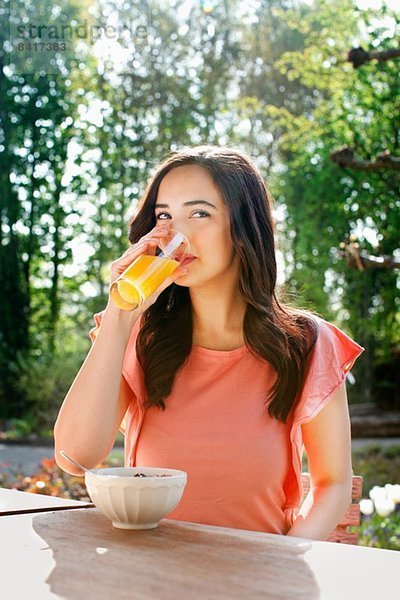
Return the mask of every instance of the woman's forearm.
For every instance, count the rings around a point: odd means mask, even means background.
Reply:
[[[349,483],[339,483],[316,486],[309,493],[302,504],[295,522],[288,531],[286,535],[297,537],[324,541],[343,518],[351,502],[351,492],[352,482]]]
[[[54,426],[55,454],[58,466],[77,475],[77,470],[59,455],[59,450],[63,449],[78,461],[90,468],[95,466],[105,458],[112,446],[118,429],[120,418],[119,396],[124,355],[133,325],[138,316],[134,311],[124,313],[109,306],[104,313],[99,333],[64,400]]]

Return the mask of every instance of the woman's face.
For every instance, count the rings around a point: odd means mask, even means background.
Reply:
[[[234,249],[230,233],[229,211],[223,201],[219,191],[207,170],[197,165],[187,165],[174,168],[165,175],[160,184],[155,207],[156,222],[160,224],[164,220],[169,220],[171,227],[185,234],[190,241],[190,253],[198,258],[186,266],[188,273],[179,277],[175,284],[181,285],[198,286],[216,283],[219,285],[231,278],[238,279],[240,260]]]

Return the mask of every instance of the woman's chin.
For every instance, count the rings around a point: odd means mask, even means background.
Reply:
[[[189,284],[185,282],[188,278],[188,274],[183,274],[185,275],[181,275],[178,279],[174,281],[175,284],[181,286],[186,286]]]

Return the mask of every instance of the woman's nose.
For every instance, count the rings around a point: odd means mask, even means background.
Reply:
[[[169,222],[170,224],[170,228],[174,229],[174,230],[178,231],[184,235],[189,239],[190,235],[189,227],[188,226],[183,224],[177,220],[172,220],[172,218]]]

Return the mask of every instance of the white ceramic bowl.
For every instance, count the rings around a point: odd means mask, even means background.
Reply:
[[[85,473],[85,481],[88,492],[95,506],[111,520],[114,527],[121,529],[148,529],[156,527],[161,519],[170,513],[177,506],[181,499],[187,480],[187,473],[183,471],[165,468],[141,467],[112,467],[95,469]],[[137,473],[143,473],[148,477],[133,477]],[[169,476],[161,477],[156,477],[163,474]]]

